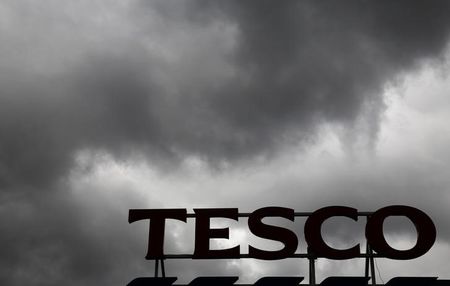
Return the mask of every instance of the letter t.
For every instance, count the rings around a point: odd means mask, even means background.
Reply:
[[[128,221],[131,223],[141,220],[148,219],[150,220],[149,232],[148,249],[147,254],[145,258],[148,260],[153,259],[160,259],[164,258],[164,252],[163,254],[164,244],[165,219],[174,219],[186,222],[187,218],[187,213],[186,209],[130,209]]]

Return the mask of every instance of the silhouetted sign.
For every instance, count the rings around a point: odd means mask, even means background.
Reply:
[[[412,259],[422,256],[432,247],[436,239],[436,228],[430,217],[419,209],[408,206],[395,205],[382,208],[368,216],[365,232],[366,238],[370,246],[380,256],[392,259],[403,260]],[[285,246],[281,249],[274,251],[260,249],[250,245],[246,257],[267,260],[274,260],[294,257],[298,244],[297,235],[292,231],[284,227],[264,223],[263,219],[267,217],[279,217],[294,221],[296,212],[292,209],[281,207],[265,207],[255,211],[248,216],[248,228],[256,236],[262,238],[280,242]],[[211,250],[209,246],[210,239],[218,238],[229,239],[229,228],[211,229],[210,224],[210,218],[225,218],[237,221],[240,215],[237,208],[217,208],[215,209],[194,209],[195,227],[195,246],[192,259],[203,259],[242,258],[239,245],[231,248]],[[321,232],[321,226],[328,219],[334,217],[346,217],[358,221],[358,211],[354,208],[342,206],[328,206],[320,209],[310,214],[307,219],[304,228],[304,234],[309,252],[317,257],[339,260],[360,257],[360,245],[358,244],[348,249],[335,249],[324,242]],[[186,222],[188,215],[186,209],[131,209],[129,213],[129,223],[144,220],[150,220],[147,259],[165,259],[164,248],[164,238],[165,222],[168,218]],[[388,245],[383,232],[383,223],[385,219],[392,216],[402,216],[407,218],[415,225],[417,232],[417,242],[413,247],[407,250],[398,250]]]
[[[194,214],[188,214],[186,209],[130,209],[129,214],[129,223],[144,220],[149,220],[149,227],[148,246],[146,259],[155,259],[155,277],[136,278],[127,286],[166,286],[175,285],[176,277],[165,277],[164,260],[170,258],[213,259],[229,258],[233,259],[248,258],[267,260],[275,260],[287,258],[307,258],[310,262],[310,284],[300,285],[315,285],[314,262],[317,257],[339,260],[361,257],[371,259],[372,275],[372,285],[375,285],[373,262],[374,256],[400,260],[405,260],[417,258],[428,252],[435,242],[436,238],[436,228],[430,217],[419,209],[413,207],[400,205],[383,207],[375,212],[359,212],[354,208],[342,206],[329,206],[310,213],[299,213],[290,208],[280,207],[267,207],[258,209],[251,213],[239,213],[238,208],[214,208],[194,209]],[[248,229],[254,235],[260,238],[279,242],[284,246],[278,250],[268,250],[249,245],[247,254],[241,254],[239,245],[230,248],[216,249],[210,249],[210,240],[219,238],[224,239],[229,239],[229,228],[211,228],[210,222],[212,218],[224,218],[238,221],[240,217],[248,217]],[[367,252],[362,254],[358,243],[347,249],[336,249],[325,243],[321,233],[321,229],[324,222],[333,217],[346,217],[356,222],[360,216],[366,217],[365,234],[367,242]],[[164,254],[164,237],[166,220],[176,220],[186,222],[189,217],[195,219],[195,233],[194,250],[192,254]],[[383,224],[386,218],[393,216],[407,217],[415,226],[417,234],[416,244],[409,249],[399,250],[391,247],[386,240],[383,230]],[[307,253],[296,253],[298,242],[297,234],[285,227],[267,223],[262,220],[268,217],[277,217],[292,221],[298,216],[307,217],[304,227],[304,235],[307,245]],[[438,280],[434,277],[397,277],[390,280],[386,285],[391,286],[450,286],[450,280]],[[216,276],[214,277],[197,277],[187,285],[194,286],[217,286],[238,285],[243,286],[251,284],[235,284],[239,277],[226,277]],[[327,286],[367,286],[369,279],[366,269],[366,277],[328,277],[318,285]],[[304,277],[264,277],[250,285],[261,286],[290,286],[299,285]],[[158,277],[158,262],[160,262],[163,277]]]

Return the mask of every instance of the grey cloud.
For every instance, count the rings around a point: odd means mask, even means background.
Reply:
[[[46,192],[32,199],[28,197],[12,200],[8,203],[0,205],[1,220],[0,218],[1,232],[0,242],[4,247],[0,261],[0,284],[5,285],[21,285],[25,284],[34,285],[95,285],[101,284],[125,285],[131,278],[147,271],[145,262],[142,258],[142,252],[137,236],[129,231],[129,226],[126,220],[126,209],[118,209],[110,205],[105,198],[100,198],[92,194],[90,203],[95,204],[94,208],[81,204],[68,192],[60,191],[58,192]]]
[[[272,5],[266,1],[254,2],[231,2],[232,4],[217,4],[219,10],[238,24],[239,30],[238,46],[234,59],[239,71],[237,77],[225,88],[221,89],[211,105],[221,117],[226,118],[235,135],[244,134],[247,141],[235,147],[246,153],[279,143],[280,137],[296,128],[301,131],[299,140],[310,135],[318,124],[325,121],[351,124],[364,109],[365,105],[369,105],[379,112],[383,109],[382,91],[386,83],[426,58],[438,55],[446,45],[449,26],[445,15],[449,8],[446,2],[375,2],[352,1],[344,3],[321,1],[286,1]],[[377,132],[375,122],[372,132]],[[214,6],[209,0],[207,6]],[[376,122],[378,118],[370,118]]]
[[[447,43],[449,26],[447,22],[448,3],[444,1],[422,2],[372,2],[352,1],[344,3],[308,1],[287,1],[273,5],[268,2],[210,2],[194,1],[188,5],[176,5],[172,2],[152,2],[149,7],[165,16],[160,21],[168,21],[166,26],[159,24],[160,33],[171,33],[187,46],[183,48],[169,44],[164,47],[172,48],[168,57],[179,57],[173,63],[146,48],[144,38],[153,43],[161,34],[151,34],[152,22],[145,21],[145,10],[138,13],[133,9],[124,14],[123,26],[129,27],[130,35],[115,38],[106,29],[104,36],[96,28],[92,31],[59,18],[50,23],[30,12],[37,30],[26,31],[42,33],[59,23],[65,28],[71,27],[82,53],[77,53],[66,46],[65,36],[52,28],[52,42],[63,49],[54,61],[61,64],[59,74],[45,74],[45,63],[40,64],[40,75],[22,71],[27,63],[15,58],[8,64],[15,66],[15,72],[2,80],[2,108],[1,181],[46,182],[65,172],[70,165],[73,153],[82,148],[100,148],[119,154],[134,149],[168,161],[191,154],[198,155],[212,163],[244,160],[276,151],[290,142],[310,142],[321,123],[329,122],[350,126],[371,108],[372,133],[376,135],[378,116],[383,109],[382,89],[401,73],[416,66],[422,60],[439,58]],[[198,32],[218,22],[237,27],[235,47],[216,53],[209,49],[223,46],[203,40],[214,36]],[[36,50],[19,42],[17,50],[25,55],[29,52],[36,53],[35,57],[48,56],[43,48]],[[177,34],[178,30],[202,34],[199,43],[189,41]],[[218,72],[218,79],[209,76],[223,64],[229,66],[229,72]],[[91,33],[101,39],[93,44],[86,40]],[[76,59],[67,64],[62,60],[68,57]],[[198,61],[189,61],[188,56],[196,56]],[[49,41],[37,39],[39,46]],[[208,68],[214,58],[217,62]],[[190,83],[181,79],[190,78]]]

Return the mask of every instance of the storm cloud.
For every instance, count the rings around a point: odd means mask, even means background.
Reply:
[[[178,4],[165,2],[132,3],[124,7],[109,6],[98,1],[89,11],[89,3],[78,4],[78,10],[64,4],[48,5],[5,3],[3,11],[7,14],[4,61],[6,67],[2,78],[1,131],[1,183],[15,182],[46,183],[63,174],[70,165],[74,152],[84,148],[104,149],[113,153],[134,150],[167,160],[195,154],[213,163],[246,159],[270,153],[289,143],[313,141],[317,126],[324,123],[341,124],[350,128],[359,117],[367,117],[369,132],[376,136],[379,114],[384,108],[382,93],[387,84],[392,83],[405,72],[426,60],[438,60],[447,44],[449,27],[447,13],[450,5],[445,1],[419,2],[350,1],[345,3],[306,1],[286,1],[275,5],[268,2],[225,2],[209,1]],[[118,18],[117,31],[110,31],[114,17]],[[182,33],[190,33],[199,40],[194,41]],[[156,48],[161,37],[167,38]]]
[[[310,154],[321,141],[323,128],[337,129],[346,148],[351,149],[358,136],[364,136],[369,153],[375,154],[388,104],[385,91],[403,85],[406,78],[426,66],[439,67],[446,64],[450,29],[450,1],[216,1],[79,1],[71,4],[48,0],[44,2],[24,1],[3,1],[0,5],[0,240],[6,250],[0,259],[0,284],[5,285],[56,285],[68,280],[74,285],[123,284],[143,270],[143,237],[137,239],[126,222],[127,209],[161,207],[171,201],[173,205],[212,206],[221,201],[249,208],[268,203],[286,205],[296,208],[350,202],[370,208],[386,203],[410,202],[432,211],[440,226],[450,223],[441,216],[449,212],[438,199],[449,189],[441,165],[435,166],[430,157],[440,157],[440,164],[449,163],[444,148],[416,160],[425,164],[414,169],[406,155],[397,162],[392,156],[375,168],[370,161],[347,168],[337,163],[315,164]],[[142,168],[150,168],[153,180],[144,186],[102,175],[100,165],[106,169],[119,165],[126,169],[114,174],[119,177]],[[325,173],[300,163],[286,154],[296,154]],[[302,176],[289,169],[283,175],[284,165],[302,167]],[[424,200],[423,188],[437,195],[434,199]],[[402,169],[402,177],[390,177],[388,171]],[[439,237],[448,243],[450,233],[444,228]],[[229,271],[239,271],[238,266],[226,263]],[[211,266],[200,265],[198,269],[213,271]],[[279,188],[283,196],[278,197],[272,188]],[[391,193],[377,190],[391,188]],[[434,182],[421,180],[432,177]],[[354,192],[347,189],[366,190]]]

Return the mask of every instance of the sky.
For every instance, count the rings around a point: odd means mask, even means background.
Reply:
[[[0,285],[127,285],[133,278],[153,275],[154,262],[145,260],[148,231],[148,222],[128,223],[128,209],[193,208],[235,207],[246,213],[267,206],[280,206],[308,212],[330,205],[346,205],[362,211],[374,211],[385,206],[399,204],[418,207],[431,217],[437,226],[437,241],[428,254],[408,262],[377,258],[377,279],[384,282],[395,276],[436,276],[449,279],[448,260],[450,256],[450,149],[450,16],[450,1],[303,1],[135,0],[25,1],[1,0],[0,5],[0,246]],[[308,275],[307,261],[288,259],[277,261],[241,260],[201,261],[166,261],[166,273],[185,283],[200,275],[240,275],[240,282],[253,282],[266,275]],[[340,217],[325,222],[323,231],[327,244],[345,248],[364,241],[364,220],[354,224]],[[213,220],[214,225],[230,228],[230,241],[214,240],[211,247],[226,247],[239,244],[245,254],[249,243],[275,250],[282,245],[252,237],[243,218],[239,223],[226,220]],[[165,249],[169,253],[192,253],[193,244],[193,220],[188,223],[167,222]],[[405,218],[389,218],[384,225],[387,241],[401,250],[415,245],[414,225]],[[364,262],[360,259],[341,261],[317,259],[317,281],[333,275],[364,275]],[[299,237],[299,252],[305,252],[302,218],[294,222],[274,221],[295,231]]]

